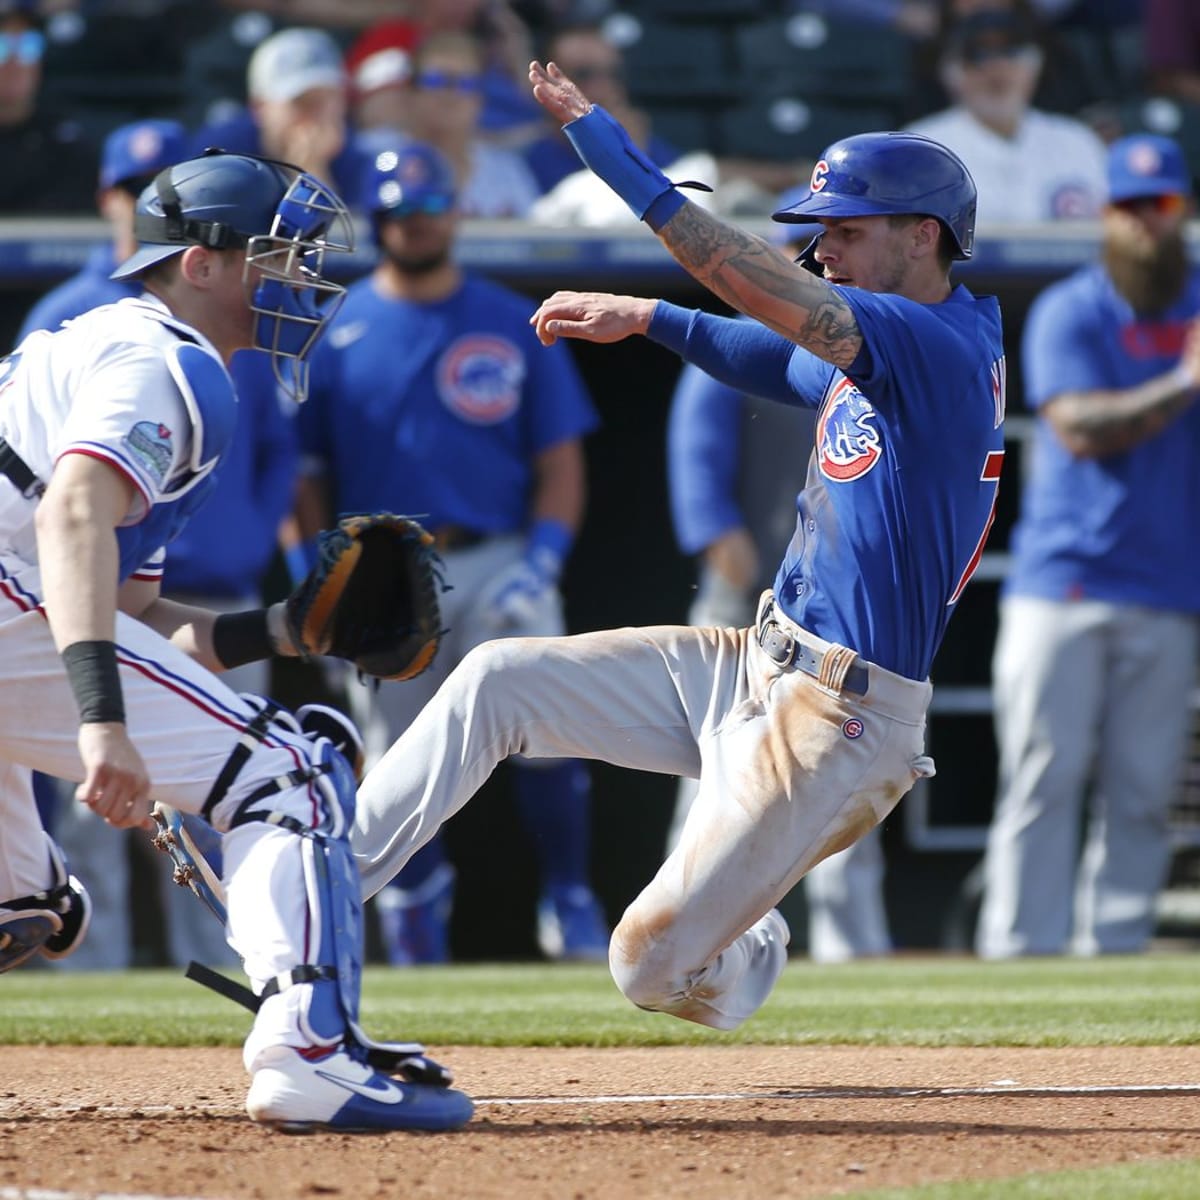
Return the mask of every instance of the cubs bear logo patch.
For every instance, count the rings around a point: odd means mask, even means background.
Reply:
[[[493,335],[469,334],[455,340],[440,358],[437,367],[437,384],[440,397],[447,408],[466,421],[479,425],[497,424],[513,415],[519,407],[525,375],[525,363],[519,349],[507,339]]]
[[[882,445],[874,408],[850,380],[843,377],[831,392],[820,413],[816,433],[817,462],[822,475],[835,482],[847,482],[862,477],[875,466],[882,454]]]

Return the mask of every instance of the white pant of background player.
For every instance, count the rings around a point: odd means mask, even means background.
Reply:
[[[804,893],[807,909],[808,956],[815,962],[832,963],[888,955],[892,949],[883,890],[885,866],[879,826],[848,847],[818,863],[804,878]],[[695,626],[744,626],[754,621],[754,606],[739,590],[729,587],[710,569],[702,568],[696,597],[688,612],[688,623]],[[667,836],[667,852],[675,849],[698,790],[697,780],[680,779],[672,823]]]
[[[777,614],[780,624],[824,662],[830,687],[795,667],[780,668],[758,644],[754,630],[677,627],[630,628],[557,639],[510,639],[486,643],[470,653],[361,786],[353,842],[368,895],[381,887],[442,822],[465,804],[503,758],[518,752],[534,757],[578,756],[643,770],[700,778],[699,791],[678,845],[624,915],[612,938],[609,963],[616,983],[633,1003],[721,1029],[734,1028],[760,1008],[786,963],[787,926],[772,907],[820,860],[859,838],[882,819],[917,779],[934,771],[924,751],[925,716],[932,688],[869,665],[865,696],[839,687],[854,657],[798,629]]]
[[[992,669],[999,757],[999,796],[984,861],[984,890],[976,947],[983,958],[1062,953],[1129,953],[1143,950],[1154,932],[1156,900],[1171,864],[1169,810],[1178,793],[1185,757],[1198,648],[1197,618],[1186,614],[1094,601],[1058,602],[1017,595],[1004,600]],[[1083,855],[1079,854],[1085,809],[1089,809]]]

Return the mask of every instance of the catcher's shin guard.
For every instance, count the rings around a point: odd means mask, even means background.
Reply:
[[[46,841],[53,874],[51,885],[43,891],[0,903],[0,974],[16,968],[38,953],[50,959],[64,958],[77,949],[86,935],[92,911],[91,901],[81,882],[70,874],[63,852],[47,834]]]

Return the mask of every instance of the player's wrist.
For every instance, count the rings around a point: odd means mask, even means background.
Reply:
[[[63,649],[61,655],[77,705],[81,724],[124,724],[126,717],[115,645],[111,640],[76,641]]]
[[[1200,387],[1197,383],[1191,370],[1181,361],[1169,374],[1169,380],[1172,391],[1181,393],[1195,391]]]
[[[557,581],[574,541],[574,530],[564,522],[555,518],[539,518],[533,522],[528,534],[524,559],[540,577],[550,582]]]
[[[294,654],[286,629],[282,602],[268,607],[233,613],[222,613],[215,618],[212,631],[213,654],[224,669],[230,669],[278,655]]]

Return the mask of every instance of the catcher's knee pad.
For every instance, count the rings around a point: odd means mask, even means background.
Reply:
[[[48,889],[0,904],[0,974],[21,965],[37,953],[52,959],[64,958],[77,949],[86,935],[92,911],[91,901],[81,882],[69,872],[65,858],[56,843],[47,834],[46,841],[52,869],[52,880]]]

